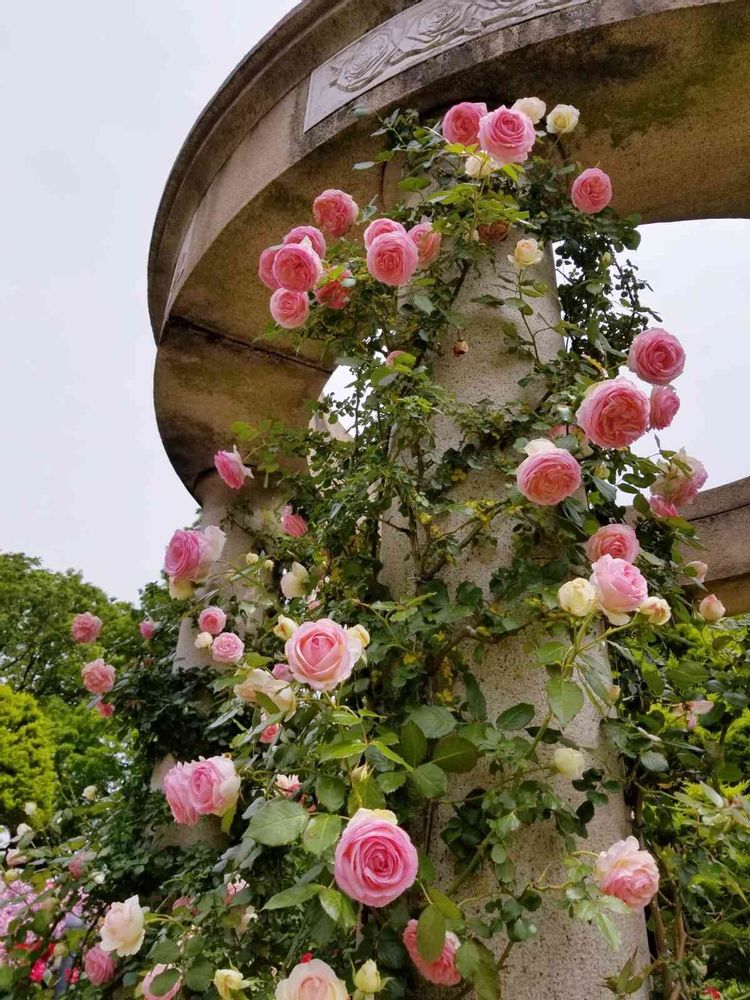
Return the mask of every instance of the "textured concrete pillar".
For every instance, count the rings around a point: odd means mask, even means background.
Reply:
[[[649,961],[644,919],[639,913],[617,920],[624,939],[619,954],[612,951],[595,929],[573,920],[553,905],[546,895],[542,908],[531,916],[538,929],[537,938],[513,947],[502,980],[503,996],[517,1000],[604,1000],[613,996],[602,984],[604,977],[615,973],[636,950],[639,967]],[[537,386],[519,387],[519,380],[529,372],[529,360],[506,353],[500,320],[519,321],[516,310],[497,310],[472,301],[483,294],[508,295],[507,286],[500,283],[499,276],[514,276],[513,267],[507,260],[518,234],[511,234],[496,246],[495,262],[486,264],[478,275],[469,275],[456,303],[456,310],[466,320],[462,332],[469,344],[469,354],[456,358],[447,342],[432,364],[436,379],[466,404],[489,398],[498,406],[520,398],[533,405],[540,392]],[[488,648],[483,665],[474,669],[485,696],[490,720],[515,702],[535,704],[537,726],[548,710],[545,692],[546,672],[534,661],[533,650],[543,639],[538,630],[532,630]],[[496,519],[493,525],[497,543],[464,550],[459,561],[439,574],[451,590],[464,579],[487,589],[494,569],[510,563],[512,522]],[[546,869],[549,882],[559,882],[563,843],[551,824],[522,828],[513,851],[520,877],[539,878]],[[629,817],[623,800],[615,795],[608,806],[599,808],[580,849],[598,852],[630,834]],[[397,595],[409,594],[414,586],[403,534],[385,526],[383,540],[384,576]],[[543,327],[557,323],[560,308],[554,291],[534,301],[535,315],[528,321],[537,334],[537,348],[542,359],[554,357],[562,342],[557,334]],[[599,713],[588,703],[565,733],[616,769],[616,756],[601,738]],[[454,500],[497,496],[508,486],[495,471],[472,472],[452,493]],[[440,809],[437,822],[433,823],[429,850],[444,888],[454,880],[453,858],[439,836],[453,809],[447,806]],[[452,778],[450,789],[457,797],[480,785],[488,788],[493,778],[480,764],[472,773]],[[436,445],[439,453],[460,443],[460,431],[448,418],[436,419]],[[491,892],[494,878],[480,874],[461,886],[458,902]],[[552,257],[550,251],[534,273],[554,289],[555,283]],[[562,778],[555,785],[560,796],[576,805],[582,797]],[[420,997],[446,997],[450,991],[434,992],[420,984]],[[483,903],[469,905],[466,912],[481,916]],[[438,527],[453,527],[448,521]]]

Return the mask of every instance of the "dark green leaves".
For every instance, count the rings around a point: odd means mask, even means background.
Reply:
[[[279,799],[267,803],[258,810],[249,822],[247,833],[256,841],[267,846],[279,846],[293,842],[302,834],[309,820],[309,815],[299,803],[283,799]]]
[[[446,735],[456,727],[456,719],[448,709],[440,706],[430,705],[424,705],[413,711],[410,718],[419,728],[426,738],[439,738]]]
[[[584,695],[582,690],[576,683],[562,679],[559,675],[554,675],[549,679],[546,688],[550,709],[563,727],[568,724],[580,712],[584,704]]]
[[[421,913],[417,927],[417,947],[422,958],[429,962],[437,960],[442,953],[445,940],[446,930],[445,917],[435,905],[429,905]]]

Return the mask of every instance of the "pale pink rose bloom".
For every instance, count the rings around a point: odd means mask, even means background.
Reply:
[[[316,690],[330,691],[349,678],[356,663],[362,655],[362,643],[332,619],[323,619],[313,622],[307,622],[297,627],[284,647],[292,675],[301,683],[306,684]]]
[[[102,718],[110,718],[114,713],[114,707],[111,703],[106,703],[100,700],[94,705],[94,708]]]
[[[397,233],[384,233],[373,240],[367,252],[367,269],[376,280],[393,287],[398,287],[408,284],[417,267],[418,259],[417,247],[408,235]]]
[[[586,557],[593,563],[606,554],[633,563],[637,560],[640,550],[640,546],[634,529],[626,524],[609,524],[599,528],[588,540],[585,546]]]
[[[524,112],[503,106],[481,118],[479,130],[479,143],[482,149],[494,158],[498,164],[521,163],[527,160],[528,156],[536,140],[534,125],[529,117]]]
[[[84,665],[81,671],[82,682],[85,689],[93,694],[103,694],[109,692],[114,685],[116,673],[114,667],[105,663],[103,659],[99,658]]]
[[[663,430],[670,426],[680,407],[680,398],[676,391],[670,384],[666,386],[656,386],[652,389],[650,401],[650,425],[652,429]]]
[[[659,883],[659,872],[655,860],[648,851],[641,850],[635,837],[631,836],[625,840],[616,842],[605,852],[601,852],[596,861],[594,871],[595,880],[604,894],[616,897],[633,909],[641,909],[647,905],[657,892]]]
[[[347,896],[368,906],[377,908],[387,906],[412,886],[416,879],[418,866],[417,852],[408,835],[397,823],[394,814],[383,810],[359,809],[350,820],[343,832],[336,848],[334,872],[336,883]]]
[[[212,656],[213,660],[218,663],[231,664],[236,664],[241,660],[244,654],[244,644],[240,638],[235,633],[227,632],[223,632],[216,636],[211,648]]]
[[[679,512],[674,504],[666,502],[661,496],[651,496],[648,502],[653,514],[658,517],[675,517],[679,516]]]
[[[603,448],[623,448],[630,445],[648,430],[650,417],[650,402],[648,396],[625,377],[621,377],[596,383],[588,389],[576,413],[577,422],[592,442]]]
[[[297,774],[288,775],[280,774],[276,776],[274,783],[275,788],[285,797],[290,798],[294,796],[301,788],[301,783]]]
[[[313,203],[313,216],[316,223],[326,233],[335,238],[342,238],[356,221],[359,210],[358,206],[351,196],[345,192],[335,189],[328,189],[320,194]]]
[[[421,222],[410,229],[407,234],[414,243],[418,251],[418,268],[424,268],[430,265],[439,257],[442,241],[442,235],[434,230],[430,222]]]
[[[93,986],[101,986],[111,981],[115,973],[115,963],[111,956],[97,945],[86,951],[84,958],[84,970],[87,977]]]
[[[327,252],[327,247],[324,235],[317,227],[305,225],[300,225],[292,229],[283,239],[283,244],[301,244],[303,240],[308,239],[313,249],[320,259],[324,259]]]
[[[276,254],[281,247],[277,245],[263,250],[259,259],[258,276],[265,286],[274,291],[279,288],[279,284],[273,273],[273,266]]]
[[[288,681],[292,679],[292,674],[288,664],[286,663],[278,663],[273,666],[272,673],[273,677],[279,680]]]
[[[101,632],[103,623],[99,617],[86,612],[75,615],[71,625],[71,633],[75,642],[80,643],[91,643],[95,641]]]
[[[225,888],[225,901],[227,905],[231,904],[235,896],[248,887],[248,883],[238,875],[233,880],[228,883]]]
[[[487,115],[488,110],[486,104],[482,102],[462,102],[452,107],[445,115],[442,124],[442,134],[447,142],[469,146],[476,145],[479,140],[479,129],[482,118]]]
[[[310,308],[309,297],[303,292],[299,292],[278,288],[273,294],[270,301],[270,311],[273,319],[281,327],[287,329],[294,329],[304,325],[309,316]]]
[[[673,335],[661,328],[651,328],[640,333],[635,337],[631,345],[628,357],[628,368],[643,380],[657,386],[666,386],[684,372],[685,360],[685,352],[679,340]]]
[[[185,895],[182,895],[176,899],[172,905],[172,912],[183,908],[193,910],[193,898]]]
[[[281,728],[280,724],[276,723],[266,726],[262,731],[259,738],[260,742],[267,745],[272,745],[277,741]]]
[[[283,529],[288,535],[297,538],[301,537],[308,532],[308,526],[306,521],[302,515],[294,513],[292,506],[286,506],[283,511],[281,521]]]
[[[218,451],[214,457],[214,465],[222,481],[229,487],[233,489],[240,489],[244,484],[246,478],[253,478],[252,470],[244,464],[235,444],[232,451]]]
[[[277,252],[274,260],[273,269],[274,276],[280,287],[291,291],[306,292],[313,289],[322,276],[323,272],[322,262],[313,249],[309,241],[302,243],[285,244]]]
[[[407,353],[402,350],[394,350],[389,353],[386,357],[384,362],[386,366],[391,367],[395,367],[396,362],[399,357]]]
[[[345,269],[338,278],[327,280],[316,289],[314,294],[318,303],[332,309],[339,310],[344,309],[351,299],[352,287],[343,284],[344,280],[353,278],[351,270]]]
[[[402,939],[405,947],[413,963],[421,975],[428,981],[437,985],[448,986],[456,986],[461,980],[461,976],[456,967],[455,958],[461,941],[450,930],[446,934],[442,953],[436,960],[430,961],[425,960],[419,952],[417,941],[417,921],[413,918],[407,923]]]
[[[379,218],[370,223],[364,231],[363,237],[365,249],[368,250],[374,239],[381,235],[389,233],[395,233],[406,234],[406,229],[400,222],[387,218]]]
[[[709,594],[699,604],[699,612],[706,621],[711,622],[717,622],[723,618],[726,612],[726,608],[720,600],[715,594]]]
[[[610,178],[605,172],[598,168],[587,168],[573,182],[571,190],[571,199],[575,207],[580,211],[587,214],[597,214],[610,204],[612,197],[612,187]]]
[[[167,549],[164,562],[164,570],[173,581],[202,582],[208,575],[214,562],[220,558],[226,541],[226,534],[216,526],[209,526],[204,529],[179,529],[174,532]]]
[[[598,602],[601,608],[614,625],[626,624],[628,613],[636,612],[640,605],[648,598],[647,583],[641,572],[631,563],[605,554],[593,564],[590,581],[596,592]]]
[[[213,636],[219,635],[223,630],[226,624],[227,618],[226,614],[220,607],[214,606],[209,606],[200,612],[198,619],[199,632],[207,632]]]
[[[193,769],[197,766],[193,762],[175,764],[166,774],[163,779],[162,784],[166,799],[176,823],[183,825],[192,825],[198,822],[200,815],[194,805],[191,794],[191,785],[190,781]]]
[[[699,460],[687,455],[682,448],[673,458],[665,462],[660,463],[661,474],[651,487],[652,494],[661,497],[678,508],[692,502],[707,480],[708,475],[704,466]]]
[[[700,560],[695,560],[687,563],[685,569],[694,569],[694,575],[690,575],[690,579],[698,582],[703,583],[709,568],[708,564]]]
[[[517,486],[522,495],[535,504],[543,506],[552,506],[574,494],[581,485],[581,471],[579,463],[568,451],[557,447],[545,439],[533,442],[527,445],[528,456],[518,467],[516,475]]]
[[[139,904],[139,896],[135,895],[122,902],[113,902],[106,913],[100,931],[101,942],[100,947],[107,952],[115,951],[120,957],[130,956],[136,954],[142,945],[145,935],[145,913]]]
[[[139,631],[142,637],[146,640],[152,639],[157,629],[157,624],[150,619],[145,619],[139,623]]]
[[[166,993],[158,994],[152,992],[151,987],[154,981],[160,974],[173,967],[162,964],[157,964],[144,978],[142,985],[144,1000],[174,1000],[180,990],[182,983],[181,977],[178,978],[174,985]]]
[[[189,791],[192,805],[201,816],[209,814],[222,816],[237,802],[241,781],[237,773],[233,761],[223,756],[216,756],[194,762],[189,777]]]
[[[677,717],[684,717],[686,722],[686,728],[690,731],[695,729],[700,717],[709,713],[714,708],[714,703],[707,700],[692,700],[675,707],[674,712]]]
[[[93,856],[90,852],[84,851],[78,851],[71,859],[68,863],[67,867],[72,876],[77,880],[81,878],[88,864],[91,860]]]
[[[275,1000],[349,1000],[349,994],[345,983],[337,977],[333,969],[326,963],[318,959],[301,962],[292,969],[288,978],[282,980],[276,985]]]

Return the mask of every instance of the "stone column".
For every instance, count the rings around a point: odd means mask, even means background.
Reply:
[[[605,976],[614,974],[636,950],[638,967],[647,964],[649,957],[643,916],[635,913],[618,921],[624,943],[616,954],[593,928],[570,919],[546,898],[542,908],[532,915],[539,935],[512,948],[502,979],[503,996],[517,1000],[605,1000],[613,995],[601,984]],[[515,276],[513,267],[507,260],[518,234],[512,233],[496,246],[495,260],[468,277],[457,299],[456,310],[465,320],[463,331],[470,348],[466,355],[456,358],[447,342],[433,362],[434,378],[466,404],[490,398],[498,406],[519,398],[534,404],[535,388],[520,388],[518,381],[530,371],[528,359],[507,352],[499,328],[502,319],[518,322],[518,312],[495,309],[472,301],[484,294],[507,295],[507,288],[498,278]],[[487,701],[488,717],[494,719],[508,706],[523,701],[537,706],[536,725],[546,713],[545,672],[534,660],[533,650],[544,638],[530,631],[487,648],[484,664],[475,671]],[[510,563],[512,522],[495,520],[493,527],[497,542],[480,550],[468,547],[457,562],[439,574],[451,590],[462,580],[469,580],[487,590],[494,569]],[[539,877],[546,869],[551,883],[561,874],[562,842],[551,824],[522,829],[514,850],[520,876]],[[562,339],[545,325],[554,325],[560,317],[552,256],[549,249],[543,262],[532,271],[554,291],[533,301],[535,312],[528,324],[538,331],[537,348],[542,359],[554,358]],[[630,833],[630,819],[623,800],[613,795],[609,805],[598,809],[581,849],[599,852]],[[384,526],[382,547],[385,577],[397,597],[414,591],[403,534]],[[565,733],[616,768],[616,755],[603,743],[598,712],[588,703]],[[474,472],[452,492],[455,499],[497,495],[508,486],[495,471]],[[454,879],[453,857],[438,835],[453,810],[442,807],[428,847],[444,888]],[[488,787],[493,778],[480,764],[471,774],[453,777],[450,788],[459,797],[480,784]],[[459,444],[461,432],[448,418],[436,419],[436,446],[439,452]],[[462,886],[459,895],[464,900],[492,891],[492,876],[479,874]],[[557,781],[559,795],[577,804],[578,795],[567,780]],[[421,984],[420,997],[446,997],[450,993],[432,990]],[[481,902],[470,911],[481,916]]]

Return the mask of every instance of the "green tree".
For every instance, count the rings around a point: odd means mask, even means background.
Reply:
[[[33,695],[15,692],[6,685],[0,685],[0,823],[13,826],[25,818],[23,807],[26,801],[35,801],[39,810],[38,816],[43,822],[50,816],[58,789],[54,766],[53,747],[49,726]]]

